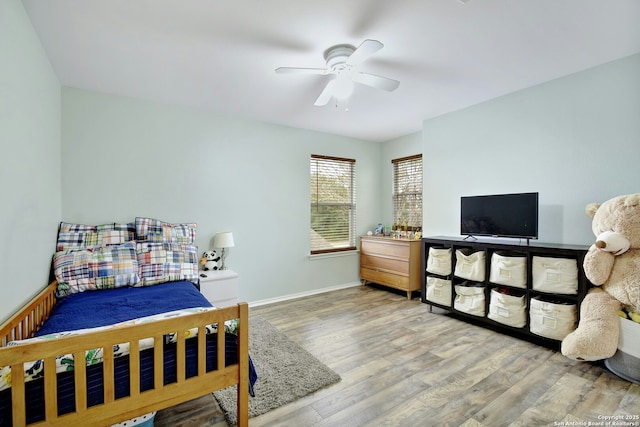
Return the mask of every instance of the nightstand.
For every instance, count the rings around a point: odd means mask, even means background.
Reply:
[[[229,269],[225,270],[205,271],[199,271],[200,285],[200,291],[215,307],[223,307],[237,304],[238,300],[239,284],[239,274]]]

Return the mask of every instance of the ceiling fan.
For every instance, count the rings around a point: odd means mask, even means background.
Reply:
[[[327,68],[309,68],[279,67],[274,71],[281,74],[301,74],[334,75],[333,79],[329,81],[314,103],[317,106],[324,106],[334,97],[339,100],[346,99],[352,94],[354,87],[354,82],[387,91],[394,91],[399,85],[399,81],[384,77],[357,71],[356,67],[382,48],[383,44],[376,40],[366,39],[357,48],[348,44],[335,45],[327,49],[324,53]]]

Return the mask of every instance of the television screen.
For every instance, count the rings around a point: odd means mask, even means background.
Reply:
[[[526,193],[478,196],[461,196],[461,235],[482,236],[507,237],[534,239],[538,239],[538,193]]]

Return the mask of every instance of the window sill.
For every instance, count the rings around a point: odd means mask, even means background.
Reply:
[[[328,258],[339,257],[358,255],[359,254],[359,250],[350,250],[350,251],[328,252],[329,253],[315,254],[309,254],[308,257],[311,260],[316,260]]]

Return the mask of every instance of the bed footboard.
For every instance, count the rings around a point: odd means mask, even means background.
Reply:
[[[4,347],[11,341],[24,339],[32,337],[37,331],[48,317],[56,302],[55,294],[57,286],[57,282],[52,282],[43,290],[30,302],[11,317],[0,326],[0,346]]]
[[[86,425],[88,419],[98,425],[111,425],[150,412],[160,410],[238,383],[238,426],[248,426],[248,395],[249,373],[248,340],[248,305],[243,303],[230,307],[145,323],[104,330],[82,335],[72,336],[15,346],[6,346],[9,341],[30,337],[44,321],[55,303],[55,299],[49,291],[50,286],[21,311],[22,317],[17,315],[8,320],[0,329],[3,341],[0,350],[0,366],[11,366],[11,391],[13,426],[26,425],[24,363],[43,359],[44,370],[45,420],[29,426]],[[86,382],[87,366],[83,363],[76,363],[74,367],[75,399],[75,411],[58,416],[56,361],[57,355],[74,354],[74,360],[85,360],[85,352],[96,348],[109,349],[120,343],[129,343],[129,396],[115,399],[114,356],[112,351],[104,351],[102,364],[104,387],[104,402],[87,408]],[[140,382],[140,363],[139,340],[152,337],[155,343],[162,343],[164,335],[176,332],[176,366],[177,378],[175,382],[164,384],[164,369],[162,345],[154,345],[153,389],[141,391]],[[225,333],[217,333],[217,369],[206,372],[206,325],[214,324],[223,325],[225,320],[238,319],[238,363],[226,367],[225,358]],[[198,328],[197,345],[198,362],[197,375],[185,378],[185,348],[188,330]]]

